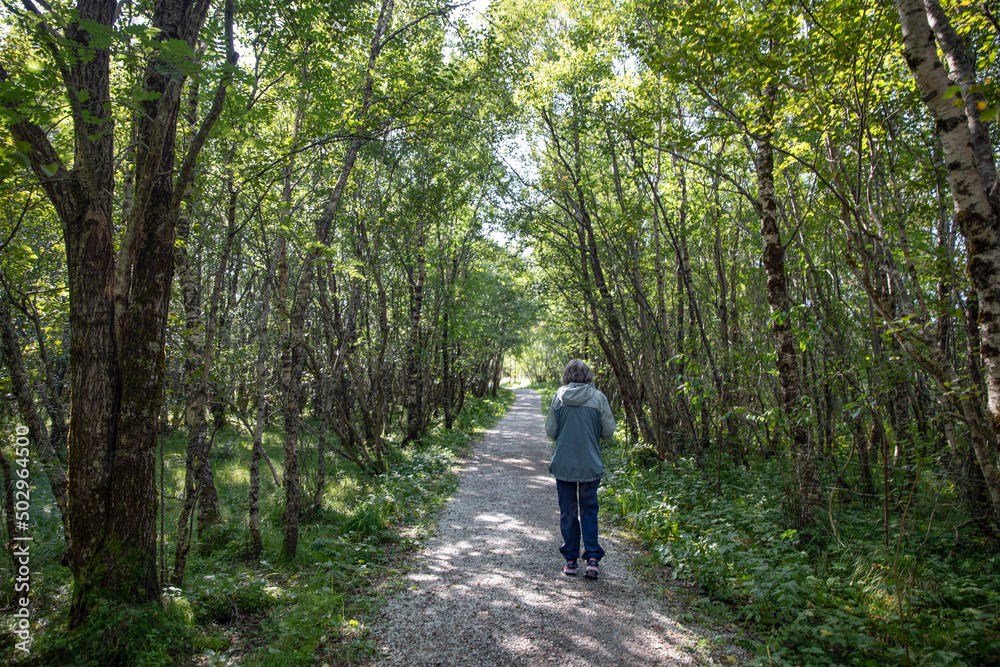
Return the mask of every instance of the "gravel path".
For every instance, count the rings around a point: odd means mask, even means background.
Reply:
[[[460,489],[439,518],[437,530],[407,578],[410,587],[391,599],[371,630],[380,657],[376,665],[508,666],[515,665],[631,666],[732,664],[743,661],[727,656],[720,662],[708,654],[721,655],[717,634],[681,626],[670,617],[681,609],[655,593],[652,586],[635,575],[632,565],[637,550],[602,527],[601,542],[606,551],[598,581],[563,575],[555,482],[546,470],[552,447],[544,434],[544,421],[537,392],[521,388],[508,415],[485,436],[460,473]]]

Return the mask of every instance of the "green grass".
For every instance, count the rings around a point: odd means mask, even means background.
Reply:
[[[33,470],[32,506],[36,543],[32,548],[32,645],[30,654],[15,652],[9,615],[0,620],[0,662],[20,667],[201,665],[206,664],[283,665],[350,664],[372,654],[365,621],[382,597],[393,591],[416,541],[433,529],[435,513],[456,488],[452,466],[477,436],[497,422],[513,402],[514,393],[503,389],[498,399],[469,400],[451,432],[436,425],[419,445],[397,448],[388,473],[373,478],[350,464],[329,455],[322,511],[301,518],[298,553],[294,563],[278,563],[282,536],[283,493],[264,464],[261,471],[261,518],[264,549],[260,568],[251,567],[244,558],[249,541],[246,513],[251,442],[247,435],[226,429],[216,436],[212,461],[224,522],[199,538],[189,557],[184,586],[165,589],[164,604],[138,608],[104,607],[82,633],[65,631],[71,581],[69,569],[58,564],[63,548],[53,500],[40,470]],[[174,534],[184,473],[184,433],[165,438],[166,542],[168,572],[172,571]],[[307,436],[302,443],[303,498],[311,497],[315,487],[315,442]],[[282,472],[282,431],[269,428],[263,443],[280,476]],[[0,586],[0,605],[11,603],[11,581]],[[8,561],[0,556],[5,576],[10,572]]]

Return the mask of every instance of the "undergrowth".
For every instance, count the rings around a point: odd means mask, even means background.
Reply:
[[[837,538],[818,526],[806,531],[792,530],[784,504],[782,471],[776,463],[756,462],[754,472],[741,468],[723,470],[719,494],[715,472],[705,473],[690,458],[657,469],[634,465],[629,456],[612,459],[602,487],[603,509],[642,538],[661,564],[671,567],[672,576],[697,581],[705,595],[697,602],[698,612],[725,622],[741,622],[753,632],[742,644],[756,653],[755,665],[993,665],[1000,650],[1000,556],[974,539],[957,539],[948,531],[924,531],[926,517],[918,529],[900,531],[899,515],[891,525],[892,536],[887,550],[878,527],[879,509],[861,505],[839,508]]]
[[[436,426],[420,443],[398,448],[388,473],[372,478],[350,464],[327,455],[327,484],[321,509],[301,516],[298,556],[292,564],[278,563],[282,537],[283,494],[266,470],[262,472],[261,515],[264,551],[259,568],[246,563],[249,538],[246,523],[250,438],[228,430],[216,436],[213,467],[225,522],[201,535],[189,557],[184,586],[164,588],[163,603],[137,607],[104,604],[81,628],[67,631],[70,582],[69,569],[60,565],[61,540],[49,490],[40,471],[33,471],[32,480],[40,488],[32,497],[36,545],[32,561],[32,641],[29,653],[15,651],[12,619],[0,619],[0,663],[26,667],[163,667],[181,665],[249,665],[275,667],[296,665],[349,664],[372,655],[364,619],[381,595],[387,594],[416,540],[433,529],[435,513],[455,490],[456,477],[450,470],[475,437],[496,423],[514,401],[513,393],[504,389],[497,399],[469,399],[451,431]],[[176,526],[177,494],[183,486],[184,434],[176,434],[165,442],[167,505],[167,565],[173,566],[171,540]],[[315,454],[308,439],[303,444],[303,496],[315,485]],[[281,476],[282,433],[277,429],[266,432],[264,447]],[[0,588],[3,604],[9,604],[11,581],[5,580]]]
[[[962,517],[946,516],[944,499],[955,490],[932,476],[915,478],[912,505],[905,496],[893,498],[887,548],[882,507],[850,499],[835,505],[836,534],[820,520],[809,530],[793,530],[786,501],[787,475],[778,458],[754,461],[752,468],[732,465],[701,467],[691,458],[659,463],[650,447],[625,445],[618,440],[604,445],[605,474],[600,493],[602,515],[636,533],[659,564],[670,567],[670,576],[697,583],[701,592],[694,609],[677,619],[686,622],[713,619],[721,624],[738,623],[748,631],[739,643],[755,653],[755,665],[848,665],[875,667],[887,664],[960,667],[996,664],[1000,649],[1000,554],[983,538],[951,529]],[[533,384],[542,395],[542,408],[545,412],[559,383]]]

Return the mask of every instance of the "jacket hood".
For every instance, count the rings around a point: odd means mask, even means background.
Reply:
[[[596,389],[593,384],[575,383],[570,383],[560,389],[559,395],[563,404],[571,406],[584,404],[592,397]]]

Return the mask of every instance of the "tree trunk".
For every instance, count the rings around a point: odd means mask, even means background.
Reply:
[[[189,529],[191,514],[197,501],[201,469],[205,462],[207,437],[204,417],[206,398],[200,370],[204,347],[201,312],[201,289],[198,273],[191,264],[190,216],[192,205],[189,186],[189,193],[185,195],[186,205],[178,219],[176,227],[175,263],[182,298],[185,321],[184,345],[183,382],[185,389],[185,425],[188,436],[186,448],[184,489],[181,507],[177,521],[174,570],[172,577],[173,586],[182,586],[187,557],[192,541]]]
[[[445,429],[449,430],[452,428],[454,419],[453,408],[453,397],[451,371],[451,356],[449,330],[450,302],[445,305],[442,317],[442,334],[441,346],[442,368],[442,386]],[[450,287],[446,284],[445,289],[450,291]]]
[[[933,30],[948,66],[951,81],[959,85],[968,125],[976,167],[983,189],[990,201],[994,216],[1000,216],[1000,187],[998,183],[995,159],[988,125],[980,119],[979,103],[987,102],[985,96],[975,85],[975,61],[953,28],[943,8],[937,0],[924,0],[929,25]]]
[[[323,505],[323,496],[326,480],[326,463],[325,459],[327,444],[326,440],[329,420],[332,410],[332,391],[330,386],[330,380],[328,376],[324,376],[320,383],[320,393],[319,400],[321,407],[321,418],[317,435],[317,461],[316,484],[311,511],[315,513],[322,511]]]
[[[229,259],[233,252],[236,235],[236,214],[237,194],[231,172],[228,177],[229,202],[227,208],[227,230],[214,280],[209,306],[209,315],[205,330],[205,344],[202,352],[200,384],[199,390],[203,402],[207,400],[209,389],[209,380],[213,370],[215,349],[220,319],[220,306]],[[198,481],[198,523],[199,533],[203,533],[210,527],[221,522],[221,510],[211,464],[211,440],[205,443],[204,456]],[[214,412],[216,432],[225,425],[225,417],[220,417],[221,401],[216,400]],[[234,156],[231,151],[229,159],[230,164]]]
[[[284,231],[279,229],[274,254],[268,256],[265,278],[261,294],[261,307],[257,331],[257,354],[255,364],[256,389],[255,400],[255,418],[250,473],[250,484],[248,502],[248,520],[250,536],[249,555],[251,562],[258,563],[262,549],[262,538],[260,530],[259,498],[260,490],[260,462],[264,454],[262,440],[264,427],[267,421],[267,388],[266,363],[268,356],[268,327],[272,297],[274,291],[279,323],[280,375],[280,396],[287,396],[290,365],[290,350],[287,346],[288,339],[287,298],[287,243]],[[292,197],[292,176],[295,170],[295,154],[294,149],[283,169],[283,183],[279,216],[283,226],[288,226]],[[304,116],[307,93],[305,85],[300,88],[296,107],[291,146],[296,149]],[[275,272],[277,268],[277,281],[275,285]],[[307,74],[304,68],[303,77]]]
[[[260,528],[259,497],[260,489],[260,464],[263,453],[262,435],[267,416],[267,386],[266,363],[268,356],[268,323],[271,301],[271,294],[277,253],[268,256],[265,278],[261,290],[261,309],[257,327],[257,353],[255,363],[256,390],[255,401],[256,405],[250,473],[248,525],[250,535],[249,556],[251,563],[259,563],[262,546],[262,538]]]
[[[15,544],[14,537],[16,533],[15,500],[15,495],[14,481],[10,464],[0,446],[0,475],[2,479],[4,503],[5,526],[7,537],[6,550],[11,562],[12,572],[16,563],[15,556]]]
[[[64,464],[67,462],[67,440],[68,428],[65,411],[61,395],[61,388],[57,370],[48,354],[46,338],[41,322],[41,318],[37,309],[34,304],[25,299],[23,305],[19,306],[31,321],[34,328],[38,345],[38,353],[43,369],[46,392],[43,400],[43,404],[50,419],[50,425],[49,438],[52,449],[60,462]]]
[[[407,386],[407,425],[406,442],[414,442],[420,439],[423,420],[423,377],[421,341],[421,319],[423,315],[423,293],[425,281],[425,259],[424,254],[425,238],[422,215],[418,213],[415,240],[415,262],[413,267],[407,267],[410,287],[410,303],[409,307],[410,325],[407,352],[406,380]]]
[[[285,462],[283,480],[285,488],[284,534],[282,556],[286,560],[294,559],[297,548],[300,485],[299,487],[297,442],[301,403],[300,389],[305,360],[304,337],[304,322],[310,296],[316,261],[328,241],[330,227],[336,215],[346,186],[364,139],[356,135],[348,146],[338,179],[315,226],[317,246],[310,250],[304,261],[291,317],[292,329],[290,333],[290,370],[285,399]],[[373,72],[377,58],[385,45],[383,38],[392,18],[394,0],[384,0],[371,43],[361,104],[356,116],[358,123],[363,121],[371,104],[374,83]]]
[[[71,551],[71,536],[68,523],[69,512],[67,491],[68,483],[66,472],[58,459],[57,453],[52,446],[45,424],[39,417],[27,373],[25,369],[20,346],[5,298],[0,297],[0,354],[11,375],[11,381],[21,418],[28,430],[30,438],[35,444],[37,454],[44,467],[46,475],[60,512],[60,516],[67,542],[67,550]]]
[[[219,503],[211,467],[205,415],[208,396],[208,380],[212,371],[214,352],[214,338],[218,320],[218,306],[223,279],[235,235],[235,192],[231,192],[228,209],[227,232],[213,284],[208,321],[203,324],[201,306],[201,288],[188,251],[190,244],[190,211],[194,202],[189,200],[189,204],[178,218],[175,262],[182,291],[185,316],[185,343],[184,382],[186,389],[185,421],[188,434],[186,453],[185,486],[184,497],[177,523],[177,534],[174,571],[172,579],[175,586],[182,586],[187,555],[193,540],[189,530],[190,517],[196,506],[199,534],[219,521]]]
[[[776,347],[782,407],[791,437],[790,452],[796,475],[798,503],[796,520],[801,526],[811,523],[815,508],[821,505],[821,491],[814,450],[803,422],[805,418],[795,342],[792,329],[784,259],[784,247],[781,241],[778,224],[778,206],[774,183],[773,151],[768,131],[755,138],[756,149],[755,162],[758,190],[758,212],[760,217],[763,242],[763,264],[767,278],[766,293],[772,321],[771,327]],[[762,125],[769,126],[772,115],[772,109],[777,93],[777,84],[769,83],[765,88],[762,104]]]
[[[78,0],[79,22],[66,27],[64,39],[83,54],[61,69],[75,131],[74,167],[67,170],[42,129],[23,119],[9,126],[14,139],[31,144],[31,168],[52,202],[64,230],[70,299],[71,419],[69,430],[69,521],[73,550],[70,561],[74,581],[69,625],[79,626],[102,597],[133,604],[159,599],[155,549],[156,526],[155,447],[164,383],[164,343],[173,267],[174,223],[180,203],[174,191],[184,191],[202,144],[223,106],[225,78],[174,183],[174,138],[183,76],[175,64],[151,56],[143,85],[147,95],[138,121],[135,194],[122,242],[116,281],[112,204],[115,179],[110,82],[110,54],[107,48],[94,48],[85,25],[113,26],[117,4],[112,0]],[[209,3],[189,5],[179,0],[160,0],[154,8],[152,24],[159,30],[158,39],[178,39],[194,46]],[[226,5],[227,37],[231,37],[232,1]],[[236,63],[230,40],[229,63]],[[0,67],[0,81],[9,77]]]
[[[977,434],[996,434],[1000,426],[1000,244],[998,240],[996,215],[981,180],[968,121],[964,107],[957,107],[944,96],[951,83],[938,58],[934,34],[929,26],[925,5],[919,0],[896,0],[904,42],[904,55],[923,100],[936,122],[937,134],[942,146],[957,220],[968,247],[967,271],[978,296],[981,345],[991,422],[985,430],[970,424],[975,451],[991,498],[995,522],[1000,518],[1000,482],[993,457],[996,441],[977,438]]]
[[[503,350],[501,349],[497,354],[493,366],[491,393],[492,398],[497,398],[501,379],[503,355]]]

